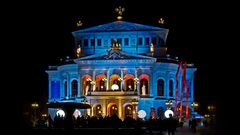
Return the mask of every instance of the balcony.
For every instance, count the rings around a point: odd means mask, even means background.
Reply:
[[[137,92],[135,91],[121,91],[117,90],[119,91],[107,90],[109,91],[96,91],[92,92],[94,91],[88,92],[88,96],[126,96],[133,95],[137,95]]]

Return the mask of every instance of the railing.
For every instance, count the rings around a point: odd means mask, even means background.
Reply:
[[[137,92],[135,91],[121,91],[117,90],[119,91],[108,90],[106,91],[96,91],[92,92],[94,91],[88,92],[88,96],[92,95],[91,96],[107,95],[113,95],[111,96],[119,95],[117,96],[122,95],[137,95]]]

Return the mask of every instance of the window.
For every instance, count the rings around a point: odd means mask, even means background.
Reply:
[[[111,44],[112,46],[115,42],[113,38],[111,40]]]
[[[84,46],[87,47],[88,45],[88,39],[84,39]]]
[[[142,38],[138,38],[138,45],[142,45]]]
[[[95,39],[91,39],[91,46],[95,46]]]
[[[101,46],[101,39],[97,39],[97,46]]]
[[[157,96],[164,96],[164,80],[163,79],[159,79],[157,82]]]
[[[149,38],[145,38],[145,45],[149,45],[150,43],[150,39]]]
[[[117,41],[118,44],[122,45],[122,39],[120,38],[118,38]]]
[[[129,39],[128,38],[124,38],[124,45],[127,46],[129,45]]]
[[[156,45],[157,41],[157,38],[155,37],[153,37],[152,40],[153,45]]]
[[[78,87],[78,83],[77,80],[73,80],[72,83],[72,95],[73,97],[77,96],[78,92],[77,94]]]
[[[169,83],[169,96],[171,96],[172,98],[173,94],[173,80],[170,80]]]

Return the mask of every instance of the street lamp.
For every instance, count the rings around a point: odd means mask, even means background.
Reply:
[[[170,110],[172,105],[172,101],[170,100],[166,101],[165,103],[167,107],[167,110]]]
[[[37,126],[36,125],[37,120],[37,116],[36,111],[39,106],[39,104],[37,103],[32,103],[31,106],[34,112],[33,116],[34,114],[33,119],[33,127]]]
[[[193,111],[196,111],[199,105],[197,102],[194,102],[190,105],[193,107]]]

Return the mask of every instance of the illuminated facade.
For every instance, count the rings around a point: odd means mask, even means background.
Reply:
[[[91,116],[103,115],[103,116],[116,114],[122,119],[128,116],[136,118],[138,110],[144,110],[146,113],[146,118],[155,117],[162,115],[162,111],[167,109],[167,101],[175,102],[176,88],[176,74],[178,67],[178,59],[169,57],[171,56],[166,54],[167,49],[166,42],[168,33],[167,29],[139,24],[123,21],[116,21],[111,23],[101,25],[72,32],[75,39],[76,48],[78,54],[78,58],[68,61],[73,61],[59,66],[52,66],[46,71],[49,76],[49,98],[48,102],[58,101],[59,102],[82,102],[86,102],[93,107],[86,112]],[[186,78],[189,91],[189,104],[193,103],[194,99],[194,72],[197,70],[189,63],[186,70]],[[179,88],[180,90],[183,82],[179,81]],[[168,108],[173,109],[173,104]],[[184,107],[185,100],[182,102]],[[181,94],[179,90],[179,98]],[[181,75],[178,80],[181,80]]]

